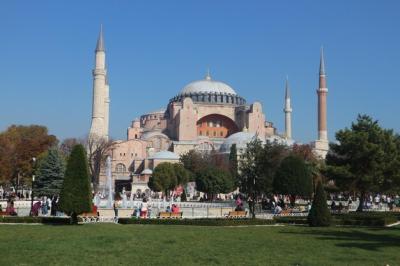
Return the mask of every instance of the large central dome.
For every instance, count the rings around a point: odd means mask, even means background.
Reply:
[[[225,94],[236,95],[236,92],[233,90],[234,89],[225,83],[218,81],[212,80],[209,74],[208,73],[204,80],[200,80],[192,82],[187,85],[181,90],[180,95],[198,94],[205,93],[210,93]]]

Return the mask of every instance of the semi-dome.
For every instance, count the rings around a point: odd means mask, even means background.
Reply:
[[[236,95],[236,93],[233,89],[233,88],[223,82],[212,80],[209,74],[205,77],[205,79],[204,80],[200,80],[192,82],[187,85],[181,90],[180,95],[198,94],[201,93],[210,93],[225,94]]]
[[[152,175],[153,171],[150,169],[147,168],[145,169],[141,172],[141,175]]]
[[[264,142],[264,140],[260,138],[257,134],[249,132],[243,132],[245,131],[241,132],[238,132],[231,135],[227,138],[225,140],[221,146],[220,151],[224,153],[229,153],[230,149],[233,144],[236,144],[236,147],[239,151],[246,148],[247,144],[254,139],[257,138],[261,141]]]
[[[163,133],[159,131],[146,131],[148,132],[144,132],[140,138],[144,140],[148,140],[154,137],[159,137],[167,139],[169,139],[169,137]]]
[[[160,151],[149,157],[149,159],[164,160],[179,160],[180,158],[178,154],[168,151]]]

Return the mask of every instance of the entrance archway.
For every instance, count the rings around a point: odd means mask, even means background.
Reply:
[[[222,115],[216,114],[212,114],[203,117],[197,121],[197,132],[198,136],[206,136],[210,138],[225,138],[232,134],[233,134],[239,131],[237,126],[234,121],[227,117]]]

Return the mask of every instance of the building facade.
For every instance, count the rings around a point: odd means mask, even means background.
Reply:
[[[190,83],[183,87],[179,92],[167,102],[165,107],[155,111],[147,113],[133,120],[127,130],[127,139],[115,141],[110,153],[112,160],[112,174],[117,191],[123,188],[136,192],[149,192],[147,185],[148,180],[154,168],[161,162],[179,162],[179,156],[191,150],[205,152],[213,150],[222,153],[229,153],[232,143],[237,145],[239,152],[246,147],[247,143],[256,137],[263,141],[277,141],[289,145],[293,144],[292,135],[291,115],[292,111],[288,82],[286,80],[284,109],[285,119],[285,132],[281,134],[278,133],[272,122],[268,120],[260,102],[249,103],[230,86],[225,82],[214,80],[208,72],[204,78]],[[99,39],[103,49],[99,49],[99,40],[96,50],[96,69],[94,70],[93,109],[100,103],[105,109],[98,112],[93,111],[91,132],[95,133],[103,138],[108,138],[109,91],[105,70],[98,71],[98,52],[102,51],[101,59],[105,58],[103,35],[101,30]],[[93,129],[99,116],[103,115],[104,124],[103,129],[97,131]],[[323,100],[326,95],[319,92],[320,106],[318,110],[326,116],[326,104],[324,109]],[[326,147],[319,144],[327,134],[322,133],[313,146],[322,151]],[[98,86],[97,78],[97,72],[104,73],[105,81]],[[106,179],[103,174],[100,178],[99,188],[105,187]],[[98,93],[97,87],[103,88],[104,93]]]

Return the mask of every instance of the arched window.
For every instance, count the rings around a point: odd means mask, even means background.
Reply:
[[[119,162],[116,166],[116,172],[118,173],[122,173],[126,172],[126,168],[124,164],[120,163]]]

